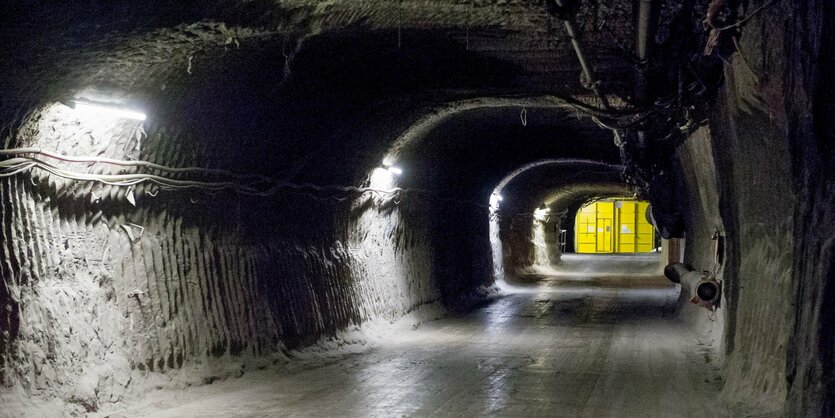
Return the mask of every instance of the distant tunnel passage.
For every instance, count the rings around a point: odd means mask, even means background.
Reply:
[[[422,0],[382,1],[119,0],[31,1],[0,1],[0,359],[0,416],[89,416],[132,413],[285,415],[556,415],[835,416],[835,239],[835,77],[835,41],[828,30],[835,15],[831,0],[591,1]],[[574,215],[585,202],[628,197],[652,203],[653,232],[640,223],[640,208],[594,219],[594,254],[577,254]],[[657,275],[666,262],[680,262],[697,276],[696,299]],[[645,249],[653,234],[661,252],[626,254]]]

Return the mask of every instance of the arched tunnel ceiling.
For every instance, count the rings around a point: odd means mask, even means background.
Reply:
[[[584,183],[568,185],[559,189],[554,190],[549,194],[544,203],[552,212],[560,212],[593,199],[612,197],[623,197],[633,195],[634,191],[622,183],[606,182],[601,182],[597,183]]]
[[[181,2],[153,1],[139,3],[124,1],[102,3],[94,1],[66,2],[13,2],[3,6],[12,23],[3,29],[5,73],[4,91],[11,92],[2,105],[4,116],[27,110],[25,105],[75,94],[86,87],[97,86],[143,103],[169,90],[176,96],[178,83],[200,88],[200,79],[229,71],[228,81],[235,77],[235,71],[247,71],[248,54],[272,56],[271,77],[281,82],[281,76],[291,74],[297,53],[310,49],[327,51],[337,72],[346,63],[369,60],[368,68],[393,64],[379,59],[404,56],[402,64],[392,68],[409,71],[417,60],[423,65],[441,65],[450,60],[459,62],[460,85],[440,85],[447,88],[473,88],[466,80],[491,80],[490,87],[557,92],[583,93],[579,79],[579,66],[560,22],[547,14],[541,1],[328,1],[211,1]],[[631,59],[628,51],[633,36],[632,7],[628,2],[610,0],[581,5],[577,18],[590,59],[615,91],[619,83],[626,87]],[[504,70],[485,77],[485,68],[498,66]],[[338,56],[347,47],[343,62]],[[285,67],[284,56],[291,61]],[[390,52],[378,56],[382,49]],[[478,59],[482,65],[471,65]]]
[[[187,3],[155,1],[140,4],[123,0],[105,3],[90,0],[72,3],[50,2],[7,3],[1,6],[14,23],[3,29],[2,69],[10,76],[0,79],[0,88],[7,93],[0,105],[0,135],[6,147],[20,146],[19,127],[28,120],[40,119],[44,108],[79,96],[141,107],[150,116],[144,130],[157,147],[136,157],[169,164],[172,158],[183,163],[258,172],[283,178],[356,183],[363,176],[345,167],[377,166],[379,146],[356,149],[346,140],[334,159],[329,146],[349,132],[355,133],[356,121],[393,102],[432,97],[435,104],[479,97],[569,96],[594,106],[602,106],[580,75],[580,66],[561,20],[548,14],[544,1],[330,1],[205,0]],[[617,0],[581,2],[572,19],[581,36],[583,47],[600,83],[616,106],[625,106],[634,99],[636,16],[634,4]],[[653,32],[657,45],[679,41],[672,29],[704,11],[701,2],[689,9],[671,0],[656,9],[658,23]],[[634,107],[625,113],[606,113],[618,122],[631,123],[642,113]],[[308,169],[313,165],[328,165],[341,172],[336,175]],[[692,36],[690,28],[683,28],[683,39]],[[677,113],[670,123],[679,124]],[[269,158],[251,159],[248,154]]]
[[[360,175],[347,167],[376,166],[379,150],[397,127],[409,130],[403,119],[377,128],[363,121],[402,117],[386,107],[395,102],[412,115],[423,104],[453,103],[462,99],[506,97],[504,104],[482,106],[482,114],[490,107],[510,107],[513,102],[535,120],[538,106],[551,106],[541,93],[590,96],[579,80],[580,69],[561,21],[547,14],[542,1],[329,1],[203,1],[186,4],[156,1],[141,4],[119,0],[103,5],[98,2],[9,4],[4,6],[15,23],[4,29],[3,37],[8,40],[3,62],[10,70],[0,86],[8,93],[0,105],[3,126],[0,132],[6,147],[20,145],[15,130],[28,117],[41,118],[40,111],[56,101],[66,102],[78,96],[124,103],[143,108],[150,117],[145,126],[149,145],[138,158],[168,163],[189,149],[191,164],[260,172],[285,178],[315,176],[308,181],[355,182]],[[613,0],[581,4],[575,18],[588,56],[610,91],[625,97],[631,95],[631,39],[635,36],[632,4]],[[586,119],[569,122],[565,115],[578,113],[566,110],[553,123],[583,130],[574,133],[578,138],[607,137],[612,135]],[[385,131],[385,138],[365,135],[365,147],[354,148],[356,141],[342,139],[347,135],[362,135],[370,130]],[[540,158],[589,158],[583,153],[552,153],[546,150]],[[670,19],[671,2],[660,9],[660,37]],[[318,165],[343,171],[334,175],[308,169]],[[501,169],[530,162],[533,158],[520,158]],[[398,138],[405,141],[416,132],[407,132]],[[544,133],[523,133],[546,139]],[[411,129],[426,129],[417,122]],[[536,131],[535,121],[527,131]]]
[[[404,176],[404,183],[442,184],[447,183],[456,188],[468,191],[474,199],[480,196],[486,202],[491,191],[510,173],[520,166],[525,166],[545,158],[578,159],[596,159],[610,163],[618,162],[617,148],[613,145],[610,133],[599,128],[587,117],[577,117],[577,113],[560,106],[544,107],[543,101],[517,102],[523,104],[509,105],[500,101],[484,107],[463,107],[419,129],[410,129],[392,146],[393,161],[414,172]],[[524,111],[525,124],[519,119]],[[412,126],[423,126],[422,120]],[[441,178],[455,181],[436,181]]]
[[[558,159],[543,161],[531,164],[511,174],[498,191],[502,194],[503,199],[500,205],[501,212],[507,215],[531,213],[543,204],[554,210],[561,210],[579,201],[591,198],[631,194],[631,190],[621,178],[622,166],[601,161],[587,160]]]

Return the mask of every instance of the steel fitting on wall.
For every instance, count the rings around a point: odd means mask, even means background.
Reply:
[[[673,282],[681,284],[683,292],[689,292],[691,297],[690,302],[707,309],[713,309],[718,306],[721,294],[721,288],[720,284],[715,277],[706,272],[698,272],[690,270],[682,263],[674,263],[666,266],[664,272],[665,276]]]

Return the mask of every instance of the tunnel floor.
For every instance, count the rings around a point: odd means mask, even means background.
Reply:
[[[320,367],[257,371],[238,378],[180,391],[159,390],[124,410],[101,411],[113,416],[386,416],[632,416],[636,417],[723,416],[717,402],[721,384],[714,348],[700,342],[674,314],[678,290],[660,276],[636,277],[557,276],[538,275],[530,284],[513,286],[491,303],[467,315],[437,320],[391,335],[368,352],[345,356]]]

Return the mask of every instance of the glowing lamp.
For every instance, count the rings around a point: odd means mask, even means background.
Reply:
[[[99,114],[108,116],[143,121],[146,119],[146,115],[142,112],[118,107],[106,104],[80,100],[72,100],[73,106],[74,109],[91,114]]]

